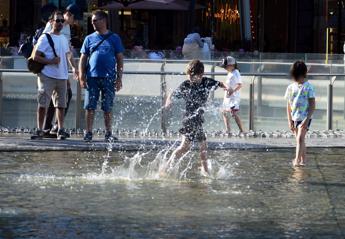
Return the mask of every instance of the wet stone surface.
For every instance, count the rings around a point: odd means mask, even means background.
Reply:
[[[29,150],[77,150],[104,150],[110,147],[114,150],[121,150],[128,151],[139,150],[158,149],[172,144],[180,139],[181,135],[177,132],[169,131],[165,134],[161,132],[155,131],[121,130],[114,131],[113,134],[120,139],[112,143],[108,143],[104,142],[104,135],[105,131],[101,129],[97,129],[93,130],[94,138],[93,142],[87,143],[82,140],[83,130],[79,129],[66,129],[71,134],[71,138],[64,141],[57,141],[56,139],[30,140],[30,135],[35,129],[21,128],[0,128],[0,150],[4,151]],[[295,147],[295,141],[294,136],[291,132],[285,131],[275,131],[271,132],[257,131],[251,131],[244,133],[232,133],[228,134],[220,131],[207,132],[208,142],[209,149],[254,149],[261,148],[265,149],[274,148],[290,148]],[[323,131],[309,131],[306,136],[307,147],[345,147],[345,130],[325,130]]]

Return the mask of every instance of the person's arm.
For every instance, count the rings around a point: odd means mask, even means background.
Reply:
[[[86,86],[86,68],[87,58],[88,56],[84,54],[81,54],[81,56],[79,62],[79,77],[80,85],[82,88],[86,88],[87,84]]]
[[[294,123],[292,119],[291,112],[291,106],[288,100],[287,101],[287,113],[288,125],[291,131],[294,132],[295,130]]]
[[[235,85],[237,86],[233,89],[231,88],[228,89],[228,95],[230,96],[235,92],[241,89],[242,87],[242,83],[239,83]]]
[[[223,82],[219,82],[219,86],[220,88],[227,89],[227,87]]]
[[[42,56],[42,52],[37,50],[34,50],[33,59],[33,60],[46,65],[53,64],[59,64],[60,62],[60,57],[55,57],[52,59],[48,59]]]
[[[117,53],[116,55],[117,69],[116,84],[115,88],[117,92],[118,91],[122,88],[122,82],[123,66],[123,54],[121,53]]]
[[[172,105],[172,101],[173,93],[175,92],[170,92],[167,97],[165,103],[164,108],[166,109],[170,109],[171,105]]]
[[[309,98],[308,101],[309,105],[307,117],[305,118],[301,124],[301,128],[307,129],[308,127],[309,120],[311,119],[313,112],[314,114],[316,104],[315,102],[315,98]]]
[[[71,67],[73,73],[74,79],[78,80],[79,75],[78,68],[73,57],[73,55],[71,51],[70,51],[66,53],[66,57],[68,61],[68,62]]]

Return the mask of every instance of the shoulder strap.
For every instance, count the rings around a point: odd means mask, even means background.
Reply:
[[[55,57],[58,57],[55,50],[54,43],[50,34],[48,33],[44,33],[46,36],[48,40],[49,44],[53,50]]]
[[[95,52],[98,47],[108,38],[112,35],[113,35],[113,33],[109,31],[109,33],[105,36],[104,37],[90,52],[89,57],[90,57],[93,52]]]

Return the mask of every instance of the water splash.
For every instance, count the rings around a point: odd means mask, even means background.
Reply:
[[[147,125],[144,131],[145,136],[148,132],[149,128],[153,121],[156,116],[158,116],[159,113],[163,110],[164,106],[160,108],[159,108],[156,113],[152,116]]]

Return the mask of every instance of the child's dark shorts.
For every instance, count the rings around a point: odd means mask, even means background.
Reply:
[[[190,141],[199,141],[197,142],[205,141],[206,139],[206,135],[203,130],[202,123],[203,123],[203,119],[200,117],[195,117],[191,119],[186,119],[182,121],[183,127],[178,131],[183,135]]]
[[[296,128],[300,125],[302,125],[300,124],[304,121],[293,121],[294,123],[294,127]],[[312,119],[309,119],[308,126],[307,125],[307,129],[308,131],[311,124]]]

